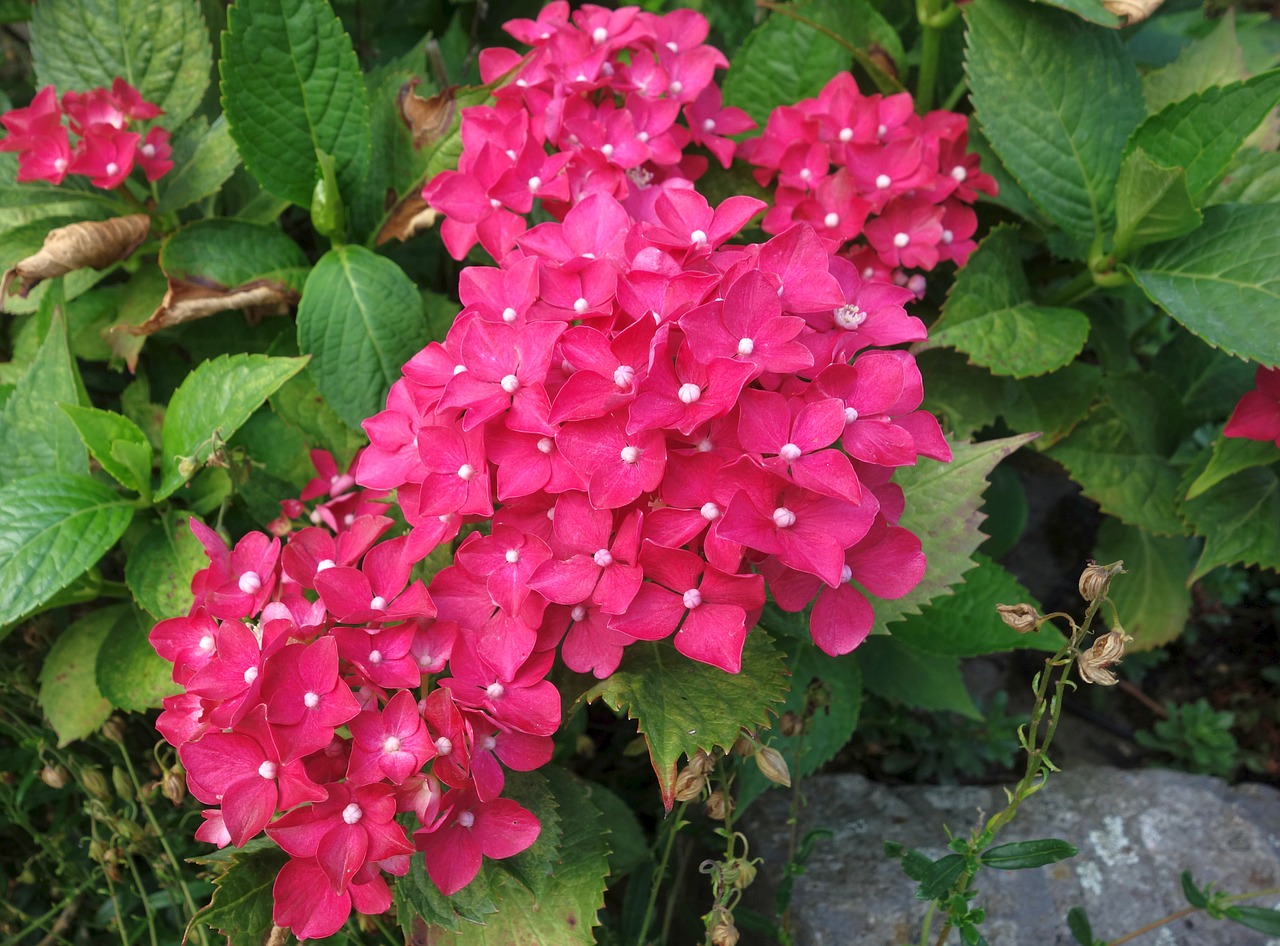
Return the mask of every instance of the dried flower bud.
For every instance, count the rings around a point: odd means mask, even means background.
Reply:
[[[118,716],[113,716],[105,722],[101,728],[102,735],[109,740],[123,745],[124,739],[124,721]]]
[[[799,735],[803,732],[804,726],[804,720],[793,711],[788,711],[783,714],[779,720],[779,731],[783,736],[790,737],[794,737]]]
[[[1090,649],[1081,655],[1078,661],[1079,672],[1082,679],[1089,683],[1106,686],[1116,685],[1117,676],[1107,668],[1119,662],[1124,652],[1125,644],[1133,639],[1121,629],[1116,629],[1098,637]]]
[[[726,885],[738,890],[743,890],[754,881],[757,871],[755,864],[744,858],[735,858],[723,864],[721,870],[721,878]]]
[[[707,782],[706,774],[699,772],[691,762],[677,776],[674,787],[674,800],[681,802],[692,801],[700,796]]]
[[[164,796],[176,806],[181,805],[186,795],[186,788],[185,779],[179,770],[170,770],[165,772],[161,780],[161,789]]]
[[[732,806],[731,800],[727,798],[721,790],[715,790],[708,797],[705,803],[705,810],[708,817],[716,821],[723,821]]]
[[[1079,592],[1086,601],[1092,602],[1106,595],[1111,578],[1118,574],[1126,573],[1121,560],[1106,566],[1099,565],[1091,560],[1081,574],[1079,581]]]
[[[112,797],[111,791],[107,780],[97,768],[86,768],[80,774],[81,783],[89,795],[101,801],[110,801]]]
[[[42,781],[51,788],[58,789],[63,788],[66,784],[68,776],[67,770],[62,765],[46,764],[42,769],[40,775]]]
[[[739,932],[734,924],[732,914],[724,907],[716,906],[707,917],[707,924],[713,946],[736,946],[739,939]]]
[[[998,604],[996,608],[1003,622],[1020,634],[1030,633],[1038,630],[1040,624],[1044,619],[1033,606],[1025,603],[1020,603],[1013,605]]]
[[[788,765],[779,751],[771,747],[763,747],[754,758],[761,773],[769,780],[784,787],[790,787],[791,781]]]
[[[738,756],[742,758],[749,758],[757,752],[759,747],[754,737],[744,734],[737,739],[732,747],[732,751]]]
[[[180,476],[184,478],[190,478],[198,470],[200,465],[194,457],[180,456],[177,459],[177,469]]]

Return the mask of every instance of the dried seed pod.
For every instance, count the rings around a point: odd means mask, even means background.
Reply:
[[[751,885],[756,876],[757,869],[752,862],[744,858],[735,858],[722,865],[721,876],[725,884],[735,889],[742,890]]]
[[[124,739],[124,721],[118,716],[113,716],[105,722],[101,728],[102,735],[109,740],[123,745]]]
[[[788,766],[781,753],[771,747],[762,747],[754,758],[762,774],[771,781],[784,787],[790,787],[791,779]]]
[[[87,793],[94,798],[106,802],[112,799],[111,790],[107,780],[97,768],[85,768],[80,774],[80,780]]]
[[[779,720],[779,731],[783,736],[792,737],[800,735],[803,731],[804,727],[804,722],[802,718],[793,711],[788,711],[783,714]]]
[[[758,751],[759,745],[754,736],[743,733],[735,742],[732,748],[734,754],[742,758],[747,758],[753,755]]]
[[[1078,585],[1081,596],[1087,601],[1092,602],[1106,595],[1110,581],[1115,575],[1126,573],[1121,560],[1104,567],[1091,560],[1081,574]]]
[[[681,802],[692,801],[700,796],[707,782],[706,775],[691,764],[685,767],[677,776],[674,786],[674,800]]]
[[[42,769],[40,775],[42,781],[51,788],[58,789],[63,788],[66,784],[68,776],[67,770],[62,765],[46,764]]]
[[[1036,631],[1044,619],[1033,606],[1025,603],[1012,605],[999,604],[995,607],[1004,623],[1019,633],[1023,634]]]
[[[739,933],[734,923],[732,913],[722,906],[716,906],[706,918],[707,926],[713,946],[736,946],[739,939]]]
[[[728,813],[732,808],[732,801],[720,790],[715,790],[708,797],[705,803],[705,810],[708,817],[716,821],[723,821]]]
[[[1121,629],[1116,629],[1099,636],[1089,650],[1080,655],[1077,664],[1081,678],[1089,683],[1106,686],[1114,685],[1118,682],[1115,674],[1107,668],[1119,662],[1124,652],[1125,644],[1133,639]]]

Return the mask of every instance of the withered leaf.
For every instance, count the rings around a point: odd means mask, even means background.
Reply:
[[[52,230],[48,233],[40,251],[20,261],[7,271],[0,282],[0,300],[12,293],[24,298],[41,282],[86,267],[100,270],[129,257],[145,239],[149,231],[150,217],[143,213],[99,221],[85,221]]]
[[[1110,12],[1125,19],[1125,26],[1131,26],[1146,19],[1162,4],[1163,0],[1103,0],[1104,7]]]
[[[142,325],[116,325],[113,330],[135,335],[150,335],[163,329],[232,309],[239,309],[254,317],[275,314],[285,314],[299,299],[298,293],[286,284],[276,280],[258,279],[230,288],[198,280],[169,277],[167,291],[160,305]]]
[[[451,86],[428,98],[421,97],[414,91],[421,79],[414,77],[400,89],[397,99],[397,106],[401,116],[412,135],[413,146],[419,150],[439,140],[450,131],[457,112],[455,97],[457,86]]]
[[[418,232],[429,228],[434,225],[439,212],[428,206],[421,196],[421,188],[414,188],[397,204],[380,229],[376,237],[375,244],[380,246],[394,238],[402,242],[406,241]]]

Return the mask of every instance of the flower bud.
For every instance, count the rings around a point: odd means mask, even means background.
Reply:
[[[135,796],[135,791],[133,783],[125,771],[118,766],[114,766],[112,770],[112,784],[118,797],[125,800],[132,800]]]
[[[791,781],[788,765],[779,751],[771,747],[762,747],[754,758],[762,774],[771,781],[784,787],[790,787]]]
[[[1105,566],[1099,565],[1091,560],[1082,573],[1079,580],[1079,592],[1086,601],[1092,602],[1106,595],[1111,578],[1118,574],[1124,574],[1123,561],[1119,561]]]
[[[1081,678],[1089,683],[1106,686],[1114,685],[1118,682],[1115,674],[1107,668],[1119,662],[1124,652],[1125,644],[1133,639],[1121,629],[1116,629],[1098,637],[1090,649],[1082,654],[1078,660],[1078,667]]]
[[[758,749],[758,745],[754,738],[744,734],[737,739],[732,747],[732,751],[738,756],[742,758],[747,758],[752,756]]]
[[[66,784],[68,776],[67,770],[62,765],[46,764],[42,769],[40,775],[42,781],[51,788],[58,789],[63,788]]]
[[[106,779],[97,768],[86,768],[80,774],[80,781],[87,793],[91,796],[101,801],[110,801],[112,797],[110,787]]]
[[[104,737],[113,742],[123,745],[125,728],[124,727],[124,721],[118,716],[113,716],[105,722],[101,728],[101,732]]]
[[[1044,619],[1033,606],[1024,603],[1013,605],[998,604],[996,608],[1003,622],[1020,634],[1030,633],[1038,630],[1040,624]]]
[[[185,778],[177,768],[164,772],[161,782],[161,789],[164,796],[176,806],[182,804],[186,794]]]
[[[713,946],[736,946],[739,939],[739,932],[734,924],[731,912],[721,906],[716,906],[706,918],[707,926]]]
[[[732,801],[720,790],[715,790],[708,797],[705,803],[705,812],[710,819],[717,821],[723,821],[728,813],[732,808]]]
[[[744,858],[735,858],[722,865],[721,878],[726,885],[738,890],[743,890],[754,881],[757,871],[755,864]]]
[[[804,726],[804,722],[802,718],[793,711],[788,711],[781,716],[779,723],[779,731],[783,736],[792,737],[798,736],[803,732]]]
[[[699,751],[677,775],[674,788],[674,797],[676,801],[685,802],[693,800],[699,797],[707,781],[706,777],[709,766],[705,766],[700,762],[700,758],[705,758],[705,754]]]

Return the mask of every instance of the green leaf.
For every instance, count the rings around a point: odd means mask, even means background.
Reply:
[[[844,46],[808,25],[788,16],[775,14],[770,16],[748,36],[734,57],[722,86],[724,105],[743,108],[761,128],[765,127],[770,112],[779,105],[790,105],[802,99],[816,96],[835,73],[848,70],[852,54]]]
[[[308,270],[308,261],[301,248],[277,227],[254,224],[232,219],[216,218],[195,222],[174,233],[162,246],[159,265],[170,280],[193,281],[210,288],[233,289],[251,282],[264,281],[280,284],[296,292],[301,292]]]
[[[1103,562],[1125,561],[1126,574],[1113,582],[1109,594],[1123,620],[1123,626],[1135,639],[1128,649],[1137,652],[1164,645],[1180,636],[1190,612],[1191,599],[1187,581],[1192,562],[1191,540],[1183,536],[1169,537],[1156,536],[1140,528],[1125,525],[1108,517],[1102,524],[1095,549],[1095,560]]]
[[[1113,251],[1118,256],[1124,256],[1130,249],[1179,237],[1197,228],[1204,219],[1190,198],[1185,169],[1158,166],[1140,147],[1126,154],[1117,185],[1117,223]]]
[[[54,219],[64,221],[99,221],[131,213],[129,206],[100,191],[83,191],[36,182],[15,183],[18,166],[15,154],[0,154],[0,236],[30,223]]]
[[[120,414],[95,408],[63,403],[59,406],[73,424],[84,444],[103,469],[127,489],[146,494],[150,493],[150,466],[151,448],[144,433],[132,421]],[[127,445],[135,444],[144,448],[147,461],[145,479],[131,463],[117,458],[117,448],[121,457],[130,456]]]
[[[212,900],[192,917],[188,931],[198,923],[227,936],[228,946],[263,946],[268,942],[274,923],[272,918],[274,902],[272,890],[276,878],[289,858],[274,845],[260,850],[250,851],[231,850],[229,866],[215,879]]]
[[[95,677],[95,666],[98,653],[122,605],[114,608],[100,608],[90,612],[61,631],[44,660],[40,673],[39,703],[58,736],[58,746],[63,747],[98,729],[108,718],[112,707],[98,689]]]
[[[1185,168],[1190,196],[1199,206],[1228,168],[1234,155],[1280,100],[1280,70],[1273,70],[1248,80],[1225,86],[1215,86],[1168,106],[1142,123],[1133,136],[1126,150],[1142,149],[1160,166]]]
[[[1017,870],[1039,868],[1078,855],[1078,849],[1065,841],[1046,838],[1007,843],[989,848],[980,854],[983,866],[1001,870]]]
[[[1084,909],[1080,907],[1073,907],[1068,912],[1067,919],[1068,927],[1077,943],[1083,946],[1094,946],[1091,924]]]
[[[1205,201],[1209,204],[1237,203],[1246,204],[1260,204],[1280,202],[1280,152],[1259,152],[1253,149],[1242,149],[1223,179]]]
[[[858,661],[845,657],[831,657],[806,641],[795,641],[798,651],[791,667],[791,689],[784,704],[776,709],[779,716],[791,711],[805,723],[803,733],[790,737],[776,731],[766,739],[766,743],[783,754],[794,783],[816,771],[848,743],[857,725],[862,701],[862,681]],[[739,812],[765,791],[778,786],[761,774],[757,766],[748,763],[740,768],[737,783]]]
[[[263,473],[290,486],[296,491],[300,491],[317,475],[308,453],[308,444],[302,432],[265,406],[254,413],[229,442],[232,448],[242,448],[252,466],[248,478],[250,482]],[[269,519],[277,514],[273,511]]]
[[[898,91],[900,87],[887,88],[884,83],[886,77],[877,65],[868,66],[870,54],[876,53],[889,56],[899,76],[907,71],[908,61],[899,34],[870,0],[814,0],[796,8],[799,15],[836,34],[858,50],[855,59],[884,91]]]
[[[1035,435],[1021,435],[975,444],[951,442],[953,460],[945,464],[923,459],[917,466],[898,468],[894,479],[911,499],[899,523],[920,538],[929,567],[920,583],[901,599],[873,601],[877,619],[875,632],[888,633],[887,624],[910,614],[918,614],[924,605],[940,596],[952,593],[951,589],[974,564],[971,556],[987,537],[978,529],[985,517],[979,511],[987,485],[986,476],[996,464],[1021,446],[1033,440]]]
[[[1019,249],[1019,229],[1008,226],[998,226],[985,238],[957,276],[944,305],[942,317],[931,330],[928,345],[953,347],[969,355],[971,361],[997,374],[1023,378],[1052,372],[1071,362],[1080,353],[1090,331],[1087,316],[1073,309],[1038,306],[1032,302],[1030,287],[1023,272]]]
[[[228,31],[223,34],[222,97],[225,113],[246,168],[267,191],[308,209],[318,174],[318,151],[332,156],[343,195],[353,200],[368,167],[370,149],[369,110],[364,82],[350,37],[325,0],[240,0],[228,10]]]
[[[923,853],[915,849],[907,848],[898,842],[884,841],[884,851],[887,856],[901,859],[901,866],[904,874],[911,879],[921,883],[931,872],[933,867],[933,861]]]
[[[148,639],[153,623],[134,607],[128,607],[121,612],[104,641],[98,655],[96,666],[96,679],[99,690],[115,707],[132,712],[140,712],[160,706],[164,697],[181,693],[183,688],[171,680],[173,666],[157,654]]]
[[[1028,603],[1038,607],[1039,603],[1007,570],[981,553],[974,554],[978,567],[966,573],[953,595],[924,608],[921,614],[908,617],[889,626],[893,638],[922,652],[942,656],[970,657],[1025,648],[1055,652],[1064,642],[1062,635],[1047,624],[1038,633],[1020,634],[1005,624],[995,610],[996,604]]]
[[[563,821],[564,832],[557,854],[554,870],[541,894],[536,896],[521,886],[508,884],[499,890],[498,912],[480,926],[466,925],[458,937],[450,937],[445,941],[463,946],[590,946],[596,942],[592,930],[598,925],[597,913],[603,905],[606,876],[608,872],[608,829],[602,824],[599,812],[582,786],[567,772],[557,767],[544,769],[560,810],[573,813]]]
[[[435,926],[455,933],[460,930],[460,919],[469,923],[482,924],[496,911],[491,897],[502,882],[503,875],[494,868],[491,862],[485,865],[472,882],[452,896],[443,895],[428,876],[422,857],[412,857],[409,872],[395,882],[393,893],[398,925],[403,929],[408,943],[428,943]]]
[[[990,143],[1012,175],[1052,221],[1074,236],[1087,239],[1110,228],[1114,205],[1114,188],[1127,138],[1143,117],[1140,79],[1118,34],[1095,28],[1065,13],[1012,0],[986,0],[964,7],[969,26],[966,66],[975,110]]]
[[[1183,871],[1180,875],[1180,883],[1185,897],[1190,905],[1199,909],[1204,909],[1208,904],[1208,897],[1194,882],[1192,875],[1189,871]]]
[[[923,408],[941,416],[944,428],[955,438],[970,438],[979,430],[995,422],[999,416],[999,404],[1006,385],[1013,383],[1008,379],[998,379],[985,369],[969,363],[966,357],[954,349],[925,349],[917,355],[917,364],[927,380]],[[1029,429],[1039,429],[1033,425]]]
[[[615,881],[620,879],[650,859],[650,840],[641,824],[633,807],[612,791],[597,782],[588,781],[581,784],[591,801],[600,811],[609,830],[608,842],[610,849],[608,860],[609,876]]]
[[[502,859],[497,866],[513,876],[536,899],[543,895],[551,881],[552,869],[562,838],[562,814],[558,800],[550,788],[547,778],[550,768],[545,767],[537,772],[512,772],[508,773],[502,795],[518,803],[534,814],[541,825],[541,830],[534,844],[512,857]],[[564,812],[571,819],[578,814],[574,808]]]
[[[219,444],[226,441],[268,397],[306,364],[306,358],[276,358],[260,355],[245,354],[218,358],[199,364],[176,390],[167,408],[162,431],[161,482],[155,498],[159,500],[168,497],[208,460]]]
[[[188,513],[175,513],[152,522],[132,550],[125,563],[125,580],[138,603],[156,620],[184,616],[190,611],[192,601],[191,580],[197,571],[208,564],[203,547],[188,525]]]
[[[1122,18],[1111,12],[1106,8],[1101,0],[1034,0],[1041,3],[1071,12],[1090,22],[1115,29],[1121,27],[1124,22]]]
[[[982,715],[973,702],[965,686],[957,657],[928,654],[892,637],[873,634],[853,653],[860,665],[864,687],[882,697],[900,702],[908,706],[928,710],[954,712],[972,719],[982,719]]]
[[[59,403],[80,404],[82,387],[75,364],[69,352],[64,318],[60,313],[55,315],[36,356],[0,412],[0,481],[14,481],[24,477],[47,473],[82,474],[87,472],[88,456],[75,426],[59,407]]]
[[[1176,59],[1168,65],[1143,75],[1143,92],[1148,112],[1154,114],[1166,106],[1217,85],[1224,85],[1246,78],[1242,50],[1236,36],[1234,9],[1228,9],[1209,35],[1194,41],[1180,51]]]
[[[176,140],[173,147],[174,168],[161,179],[156,212],[162,214],[175,212],[218,192],[240,164],[240,158],[230,133],[230,128],[224,116],[219,117],[210,127],[202,117],[190,122],[183,137]]]
[[[1047,375],[1017,381],[1008,379],[1004,384],[1002,413],[1010,427],[1019,433],[1040,432],[1041,436],[1030,445],[1034,450],[1046,450],[1068,435],[1087,415],[1100,387],[1102,372],[1096,365],[1075,361],[1060,370]]]
[[[391,206],[416,188],[421,190],[428,159],[434,148],[425,146],[421,151],[413,146],[412,136],[398,108],[399,90],[417,77],[407,69],[397,69],[386,74],[376,86],[371,87],[371,162],[367,182],[348,204],[354,231],[362,239],[370,244],[387,217]],[[415,90],[418,95],[426,95],[435,90],[419,87]]]
[[[1179,492],[1179,476],[1169,459],[1180,438],[1182,422],[1177,393],[1159,377],[1136,375],[1107,378],[1102,406],[1047,453],[1064,465],[1088,497],[1099,504],[1103,512],[1157,534],[1178,535],[1185,531],[1174,509]]]
[[[948,895],[966,867],[965,858],[958,854],[949,854],[934,862],[926,873],[915,894],[916,899],[927,901]]]
[[[1280,481],[1276,465],[1246,469],[1226,479],[1194,498],[1181,503],[1179,511],[1194,533],[1204,539],[1204,548],[1187,582],[1195,582],[1220,565],[1242,564],[1280,570]],[[1191,470],[1191,477],[1197,476],[1205,459]]]
[[[84,92],[97,87],[110,88],[115,77],[121,77],[138,89],[144,99],[158,105],[165,113],[160,123],[175,129],[197,110],[211,75],[211,50],[199,3],[192,0],[62,0],[37,6],[32,16],[32,50],[38,86],[53,84],[60,94],[69,90]]]
[[[349,465],[357,450],[367,442],[362,432],[349,428],[324,399],[313,380],[310,370],[306,369],[291,379],[270,398],[271,406],[284,421],[301,431],[310,446],[327,450],[333,454],[340,469],[344,469]]]
[[[421,299],[413,283],[395,263],[360,246],[348,245],[332,249],[321,258],[307,279],[298,311],[298,343],[301,351],[313,355],[313,376],[326,399],[346,425],[357,428],[362,420],[384,409],[389,387],[399,378],[403,364],[428,342],[428,334]]]
[[[83,476],[47,473],[0,485],[0,628],[38,607],[95,564],[123,534],[133,515],[132,503],[109,488]]]
[[[1280,910],[1257,907],[1241,906],[1233,906],[1227,908],[1224,913],[1226,918],[1246,927],[1273,936],[1280,936]]]
[[[1209,346],[1189,331],[1176,331],[1174,337],[1151,359],[1148,371],[1164,379],[1178,393],[1188,428],[1203,424],[1217,425],[1230,414],[1238,402],[1242,391],[1252,387],[1256,367]]]
[[[1203,226],[1182,239],[1146,249],[1126,268],[1148,296],[1193,333],[1212,346],[1233,355],[1270,366],[1280,365],[1280,332],[1258,331],[1258,327],[1272,323],[1280,297],[1280,218],[1272,205],[1257,205],[1219,205],[1205,208]]]
[[[1280,454],[1272,441],[1256,441],[1237,437],[1233,438],[1221,437],[1212,444],[1210,462],[1191,484],[1186,493],[1185,499],[1194,499],[1226,478],[1243,470],[1259,466],[1268,466],[1280,460]]]
[[[645,738],[667,809],[672,806],[677,764],[682,755],[691,757],[699,750],[730,749],[744,727],[768,725],[770,707],[784,698],[787,688],[785,666],[767,633],[759,627],[749,633],[743,649],[741,673],[731,674],[680,655],[669,642],[639,642],[628,647],[618,669],[610,677],[595,684],[583,697],[589,702],[600,698],[615,711],[626,711],[629,718],[638,720],[640,733]]]
[[[979,155],[981,170],[995,179],[999,189],[994,196],[981,195],[980,199],[1005,208],[1042,228],[1048,229],[1039,209],[1005,167],[991,146],[975,117],[970,115],[968,121],[969,151]]]

